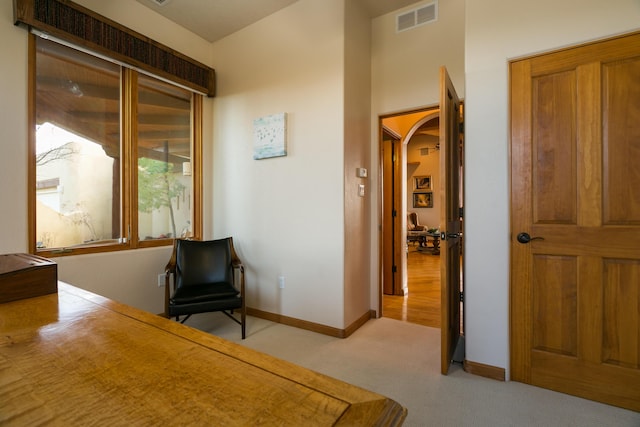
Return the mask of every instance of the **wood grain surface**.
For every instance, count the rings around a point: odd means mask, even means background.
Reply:
[[[59,282],[59,293],[0,304],[0,398],[2,405],[0,424],[5,425],[193,425],[290,425],[294,426],[329,425],[402,425],[407,410],[393,400],[149,313],[144,312]]]

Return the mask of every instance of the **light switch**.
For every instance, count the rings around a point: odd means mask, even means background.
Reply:
[[[360,197],[364,197],[365,195],[365,185],[363,184],[359,184],[358,187],[358,194]]]

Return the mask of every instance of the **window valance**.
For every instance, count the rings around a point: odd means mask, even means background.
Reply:
[[[109,57],[163,78],[170,80],[211,97],[215,95],[215,71],[211,68],[90,10],[68,0],[14,0],[14,24],[21,24]]]

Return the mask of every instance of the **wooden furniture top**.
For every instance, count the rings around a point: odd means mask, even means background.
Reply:
[[[243,425],[290,425],[389,426],[402,425],[407,410],[391,399],[253,350],[189,327],[59,282],[58,293],[0,304],[0,424],[25,426],[34,424],[73,425]]]

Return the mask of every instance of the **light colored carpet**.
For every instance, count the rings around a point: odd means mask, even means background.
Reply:
[[[386,318],[372,319],[348,338],[340,339],[248,316],[246,340],[241,340],[240,327],[219,313],[210,313],[191,317],[185,324],[232,341],[392,398],[409,410],[404,426],[517,426],[640,427],[640,413],[634,412],[515,382],[500,382],[465,373],[459,365],[453,365],[449,376],[440,375],[440,330]]]

